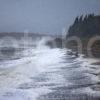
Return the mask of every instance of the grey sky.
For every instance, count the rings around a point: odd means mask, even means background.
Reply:
[[[0,0],[0,32],[22,32],[26,30],[29,30],[29,32],[49,33],[61,33],[63,28],[66,27],[68,30],[69,25],[73,23],[73,19],[74,20],[76,16],[83,14],[91,13],[100,14],[100,0]]]

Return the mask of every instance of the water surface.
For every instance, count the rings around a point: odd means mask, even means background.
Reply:
[[[0,100],[99,100],[100,98],[100,92],[98,91],[94,91],[91,87],[95,86],[94,85],[99,83],[99,80],[97,76],[93,74],[96,71],[90,67],[95,65],[90,65],[87,60],[80,55],[79,57],[75,57],[74,55],[68,55],[69,50],[65,49],[56,48],[52,48],[52,49],[47,46],[43,45],[43,41],[38,44],[36,48],[30,48],[23,51],[23,55],[19,59],[15,59],[4,62],[0,62]]]

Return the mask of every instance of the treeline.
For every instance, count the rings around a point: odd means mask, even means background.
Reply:
[[[1,32],[0,35],[0,40],[1,38],[10,37],[18,39],[23,38],[26,36],[30,37],[34,39],[34,38],[46,36],[45,34],[34,33],[30,33],[20,32]]]
[[[75,21],[74,21],[73,25],[70,26],[68,32],[67,37],[72,36],[77,36],[81,38],[82,37],[90,37],[96,35],[100,35],[100,15],[96,15],[96,16],[93,14],[88,14],[90,15],[83,16],[83,15],[79,17],[76,17]]]

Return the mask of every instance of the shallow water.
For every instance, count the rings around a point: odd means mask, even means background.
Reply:
[[[68,51],[67,49],[63,49],[55,48],[52,49],[46,46],[42,43],[39,43],[37,47],[33,49],[32,48],[24,51],[25,52],[22,52],[26,55],[19,59],[7,61],[2,63],[0,63],[0,100],[99,100],[100,98],[100,92],[98,91],[93,91],[91,87],[99,82],[99,81],[98,77],[93,74],[90,74],[95,72],[95,69],[91,69],[91,66],[86,59],[81,56],[79,57],[78,58],[72,55],[68,55]]]

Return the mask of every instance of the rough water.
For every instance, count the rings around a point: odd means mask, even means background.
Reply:
[[[35,48],[30,48],[23,51],[24,56],[19,59],[16,59],[3,62],[0,62],[0,100],[100,100],[100,92],[98,91],[94,91],[91,87],[99,83],[99,80],[97,76],[91,73],[95,73],[95,69],[92,69],[92,65],[89,64],[87,60],[80,55],[79,57],[75,57],[74,55],[70,55],[68,54],[69,50],[65,49],[55,48],[51,48],[45,45],[44,44],[44,40],[41,41],[43,42],[40,41]]]

